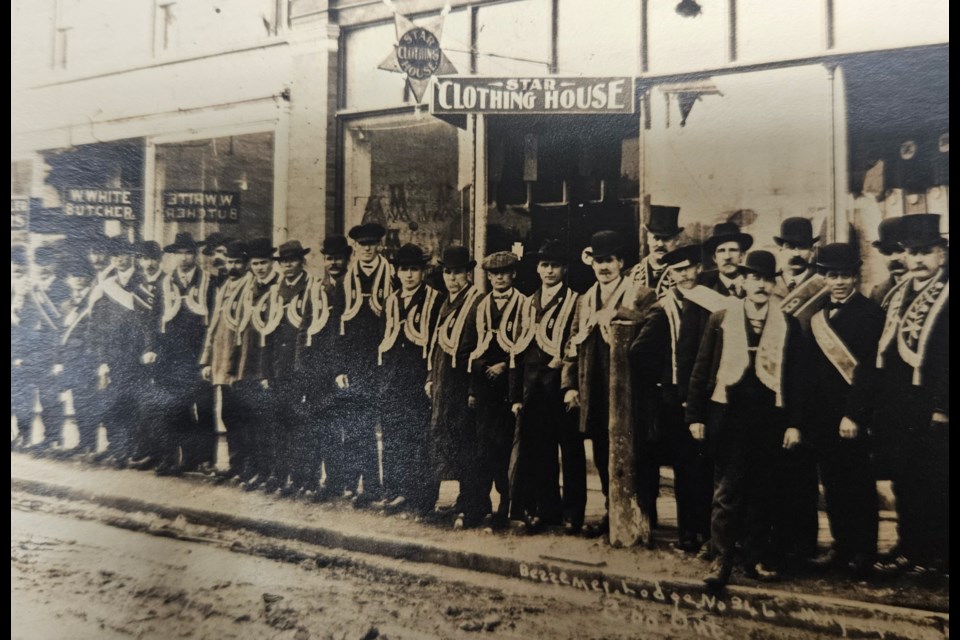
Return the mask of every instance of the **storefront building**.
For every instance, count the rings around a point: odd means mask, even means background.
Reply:
[[[435,255],[451,243],[467,244],[476,254],[502,249],[531,252],[548,236],[568,241],[575,282],[590,276],[576,258],[593,230],[617,227],[630,239],[634,259],[644,252],[643,213],[650,203],[681,206],[680,223],[689,239],[702,239],[717,222],[733,218],[768,249],[784,217],[806,215],[824,239],[855,239],[867,247],[881,218],[924,210],[942,214],[948,232],[948,4],[943,0],[910,2],[849,0],[683,0],[515,0],[484,2],[333,0],[207,0],[173,3],[62,0],[46,17],[21,5],[13,49],[24,52],[15,79],[12,197],[32,197],[45,218],[79,205],[69,197],[99,190],[128,190],[136,215],[109,223],[111,230],[166,241],[179,230],[293,237],[317,248],[325,234],[375,219],[388,227],[387,250],[415,241]]]

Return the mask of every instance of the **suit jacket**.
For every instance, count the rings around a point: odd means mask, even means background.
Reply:
[[[211,366],[211,383],[215,385],[229,385],[238,380],[243,328],[241,325],[244,312],[243,296],[245,289],[252,277],[247,275],[237,280],[227,280],[220,284],[216,292],[214,306],[206,333],[203,352],[200,361],[201,366]]]
[[[715,415],[711,410],[716,404],[711,399],[717,386],[717,377],[724,345],[724,333],[723,324],[727,311],[721,310],[711,314],[701,342],[694,368],[692,372],[687,399],[686,423],[706,423],[708,428],[708,438],[724,437],[719,431],[721,425],[712,419]],[[806,374],[805,369],[804,343],[799,322],[791,316],[786,316],[785,357],[781,365],[781,390],[783,398],[783,413],[787,427],[801,428],[802,424],[803,387]],[[770,314],[774,311],[775,302],[771,301]]]
[[[609,347],[604,339],[602,323],[597,323],[589,332],[580,344],[574,344],[586,319],[601,308],[599,288],[592,288],[579,298],[571,330],[571,338],[567,341],[561,378],[561,387],[564,392],[571,389],[578,390],[580,407],[579,424],[581,433],[590,434],[602,427],[600,423],[607,417],[593,414],[597,406],[606,407],[606,401],[591,398],[593,383],[598,380],[604,388],[611,372],[597,370],[597,363],[603,361]],[[657,301],[656,292],[651,288],[627,286],[622,302],[617,306],[635,314],[642,324],[647,321],[646,315]]]
[[[773,294],[779,298],[785,298],[791,291],[783,274],[781,274],[776,276],[776,282]],[[815,272],[813,268],[808,268],[802,275],[802,277],[797,285],[801,284],[813,276]]]
[[[650,305],[629,350],[634,402],[634,419],[637,429],[636,436],[642,440],[651,441],[658,441],[663,434],[666,425],[662,424],[660,406],[665,385],[672,387],[671,337],[669,321],[662,305],[664,298],[660,302]]]
[[[872,301],[884,308],[884,304],[889,293],[897,283],[892,275],[883,282],[873,287],[869,296]]]
[[[144,322],[145,302],[136,293],[137,280],[135,273],[124,286],[116,276],[111,276],[95,288],[91,296],[90,320],[88,333],[92,352],[96,354],[98,362],[107,364],[116,383],[121,375],[138,375],[144,353],[149,350],[148,345],[155,334],[151,326],[149,334]]]
[[[804,432],[815,445],[823,446],[834,445],[839,442],[838,429],[841,418],[845,416],[858,423],[863,432],[868,428],[871,411],[875,401],[876,363],[877,346],[883,327],[884,315],[878,304],[855,292],[831,318],[827,309],[821,312],[829,327],[842,342],[856,360],[856,366],[853,370],[852,383],[847,381],[827,355],[811,329],[804,331],[804,350],[808,355],[808,373],[804,390],[803,415]]]
[[[681,307],[681,320],[677,348],[677,384],[679,400],[685,401],[687,397],[690,377],[697,357],[701,340],[712,312],[686,298]],[[715,291],[724,296],[730,297],[729,289],[719,280],[719,271],[713,270],[701,274],[698,280],[699,284]]]
[[[577,294],[564,283],[545,307],[541,301],[542,286],[528,300],[528,322],[533,324],[526,329],[529,333],[529,342],[524,349],[514,356],[515,366],[510,371],[510,403],[526,403],[539,388],[556,394],[560,393],[560,381],[563,362],[563,348],[569,338],[576,306]],[[554,354],[548,353],[544,349],[556,350]],[[541,326],[546,318],[547,326]]]

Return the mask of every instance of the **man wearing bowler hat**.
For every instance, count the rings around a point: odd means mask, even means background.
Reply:
[[[377,411],[377,355],[381,337],[381,319],[385,302],[394,289],[394,274],[391,265],[380,253],[381,242],[386,233],[384,227],[376,223],[365,223],[351,228],[348,235],[356,244],[356,261],[349,266],[342,282],[342,291],[338,291],[337,298],[343,302],[340,317],[340,338],[337,343],[341,367],[336,373],[337,386],[343,391],[341,406],[348,409],[342,413],[344,432],[344,472],[347,489],[358,493],[354,500],[354,506],[363,507],[382,498],[380,482],[376,433]],[[359,493],[358,487],[362,478],[363,494]]]
[[[165,392],[167,405],[164,415],[166,443],[163,459],[157,469],[158,474],[176,474],[186,471],[199,471],[212,474],[212,456],[216,447],[216,427],[211,415],[200,409],[212,401],[212,387],[201,378],[199,364],[210,312],[211,276],[197,265],[197,253],[202,244],[196,241],[189,232],[178,232],[173,243],[164,247],[163,252],[174,257],[175,269],[161,278],[160,291],[159,332],[147,335],[149,342],[143,360],[146,364],[155,364],[154,377],[158,387]]]
[[[609,449],[610,324],[622,306],[632,306],[641,309],[654,303],[657,296],[652,289],[635,285],[632,279],[623,275],[624,242],[616,231],[599,231],[593,235],[584,255],[594,272],[597,282],[578,299],[570,337],[566,344],[561,385],[567,412],[579,408],[579,424],[581,433],[593,442],[594,459],[601,481],[604,496],[608,497],[609,473],[608,469]],[[597,527],[585,527],[584,533],[602,535],[608,531],[609,520],[606,512]]]
[[[753,246],[753,237],[745,233],[733,222],[725,222],[714,225],[711,236],[703,243],[704,257],[710,256],[716,268],[703,271],[699,278],[698,283],[721,294],[743,298],[742,277],[739,271],[739,266],[744,255]]]
[[[272,474],[277,442],[277,427],[273,402],[273,393],[268,381],[272,378],[269,357],[269,346],[273,339],[271,324],[271,292],[281,277],[275,267],[274,256],[276,249],[269,238],[259,236],[247,244],[248,265],[250,274],[241,296],[241,312],[239,330],[241,355],[238,359],[237,378],[232,390],[239,407],[244,407],[233,418],[241,432],[245,432],[250,451],[245,467],[240,473],[241,487],[247,491],[260,487]]]
[[[474,412],[468,406],[471,377],[467,370],[469,358],[477,344],[476,308],[482,293],[470,282],[470,275],[477,262],[470,259],[467,247],[455,246],[444,249],[440,262],[447,293],[439,311],[429,354],[428,375],[424,390],[432,402],[430,429],[431,460],[439,480],[455,480],[459,481],[458,511],[454,523],[455,528],[475,527],[490,510],[489,488],[483,486],[477,466],[477,436]]]
[[[778,578],[777,565],[784,551],[773,538],[780,532],[781,510],[792,506],[783,504],[779,492],[782,481],[779,471],[784,454],[799,444],[803,381],[803,343],[798,322],[770,302],[776,278],[776,257],[767,251],[752,251],[739,268],[743,276],[744,301],[711,314],[690,380],[685,417],[695,438],[702,439],[706,431],[713,446],[717,474],[711,521],[712,541],[718,556],[704,582],[712,588],[727,584],[733,567],[737,541],[741,543],[744,572],[751,577],[770,580]]]
[[[389,511],[406,510],[421,515],[432,510],[438,496],[439,484],[435,477],[429,457],[428,439],[431,408],[430,401],[421,391],[427,376],[427,359],[430,342],[442,300],[438,292],[423,281],[424,272],[429,259],[419,246],[407,244],[400,248],[391,262],[401,286],[387,297],[382,318],[383,332],[378,351],[380,401],[379,405],[383,448],[383,482],[385,495],[383,506]]]
[[[836,243],[819,247],[815,262],[818,272],[823,278],[830,297],[825,307],[812,316],[805,340],[809,371],[805,386],[803,431],[816,456],[823,485],[833,544],[830,552],[814,561],[820,567],[840,567],[861,575],[872,567],[877,546],[878,506],[875,477],[872,468],[870,443],[867,436],[874,391],[876,351],[885,316],[878,305],[858,292],[859,270],[862,263],[854,245]]]
[[[810,219],[802,217],[788,217],[782,221],[780,235],[774,236],[774,240],[780,249],[780,257],[782,269],[777,278],[777,285],[773,293],[781,298],[785,298],[795,290],[816,275],[816,270],[812,262],[814,246],[821,238],[813,236],[812,223]]]
[[[509,483],[509,466],[514,434],[514,419],[509,401],[509,367],[515,363],[511,355],[524,330],[523,311],[526,297],[513,287],[518,259],[514,254],[507,251],[499,251],[486,256],[481,265],[491,285],[491,291],[478,302],[476,321],[478,342],[468,361],[467,369],[472,376],[468,404],[475,410],[477,427],[479,467],[484,488],[489,492],[491,484],[496,487],[500,500],[492,521],[493,528],[505,527],[508,521],[510,500]]]
[[[876,285],[871,291],[870,298],[886,309],[889,302],[888,293],[906,276],[907,270],[905,263],[904,249],[900,243],[900,231],[901,217],[895,217],[882,220],[878,227],[878,239],[871,244],[877,249],[884,258],[889,275],[882,283]]]
[[[651,205],[649,220],[645,226],[649,254],[633,267],[630,275],[639,286],[653,288],[660,299],[675,283],[667,266],[662,259],[668,252],[677,248],[683,228],[678,226],[679,207],[659,205]]]
[[[567,269],[567,253],[558,240],[547,240],[534,256],[542,286],[525,301],[523,338],[514,347],[515,366],[510,370],[511,411],[517,415],[519,427],[518,458],[513,464],[511,492],[511,518],[525,520],[528,524],[549,523],[561,518],[567,535],[579,534],[583,524],[586,501],[586,466],[582,434],[577,425],[563,410],[561,387],[563,347],[569,337],[578,295],[564,283]],[[561,469],[557,458],[558,446],[561,453],[563,481],[562,498],[558,481]]]
[[[241,331],[242,317],[244,309],[243,296],[246,286],[252,278],[247,267],[249,258],[246,245],[241,241],[229,241],[223,256],[227,279],[222,281],[215,294],[215,302],[207,328],[202,355],[200,359],[201,377],[221,390],[222,404],[221,414],[227,433],[227,444],[230,462],[225,476],[238,484],[246,471],[251,453],[247,434],[242,416],[249,410],[233,391],[233,385],[238,381],[243,342]]]
[[[947,240],[940,234],[940,216],[936,214],[910,214],[901,219],[900,234],[909,275],[891,290],[882,334],[878,345],[877,366],[879,370],[874,425],[881,455],[890,464],[898,516],[898,555],[880,567],[883,571],[949,571],[949,493],[948,489],[949,465],[949,282],[946,267]]]

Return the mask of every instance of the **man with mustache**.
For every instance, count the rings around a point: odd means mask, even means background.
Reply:
[[[677,225],[680,207],[657,205],[651,205],[649,219],[645,227],[649,254],[633,267],[630,276],[637,285],[654,289],[660,299],[675,284],[669,270],[663,261],[663,257],[678,246],[683,227]]]
[[[220,388],[222,397],[221,414],[226,430],[229,464],[225,477],[239,482],[248,465],[251,453],[242,415],[248,410],[241,398],[234,393],[233,386],[239,379],[239,361],[244,355],[240,348],[243,343],[240,333],[243,309],[243,295],[245,287],[251,278],[247,269],[248,256],[246,247],[242,241],[229,241],[222,256],[227,278],[221,282],[215,294],[215,302],[207,329],[203,350],[200,360],[201,376],[216,388]]]
[[[867,429],[870,425],[869,409],[873,403],[877,344],[883,327],[884,315],[879,306],[858,292],[860,260],[856,248],[850,244],[836,243],[821,247],[816,256],[817,271],[824,279],[830,297],[827,305],[813,316],[805,336],[805,350],[810,358],[805,393],[803,430],[816,456],[823,485],[833,544],[829,553],[814,560],[821,567],[841,567],[861,576],[871,568],[876,553],[878,526],[878,501]]]
[[[718,556],[704,582],[713,588],[727,584],[733,568],[737,542],[741,542],[743,566],[747,576],[767,580],[778,579],[777,564],[784,550],[773,540],[779,531],[783,506],[779,491],[783,481],[780,470],[782,455],[799,444],[804,373],[802,344],[799,323],[770,302],[776,276],[776,258],[767,251],[752,251],[740,267],[746,299],[711,314],[691,377],[685,417],[696,440],[706,436],[714,443],[716,480],[711,521],[712,541]]]
[[[564,393],[563,401],[568,412],[579,408],[579,425],[581,433],[592,440],[594,457],[605,498],[609,497],[609,410],[610,346],[610,324],[621,308],[630,306],[639,311],[655,303],[657,294],[652,289],[635,285],[632,279],[623,277],[624,243],[616,231],[600,231],[592,235],[590,245],[584,253],[596,276],[596,283],[579,298],[569,339],[565,351],[561,387]],[[597,526],[584,526],[585,535],[604,535],[610,530],[607,510]]]
[[[879,385],[875,398],[875,432],[880,441],[878,447],[890,463],[898,517],[898,554],[891,561],[877,566],[884,572],[908,571],[919,574],[931,571],[948,571],[949,565],[949,285],[947,269],[947,241],[940,233],[940,216],[936,214],[909,214],[901,219],[900,234],[909,275],[890,291],[885,324],[878,346]]]
[[[889,301],[888,294],[907,274],[903,247],[900,244],[900,230],[901,217],[895,217],[882,220],[878,227],[879,238],[871,244],[884,256],[889,275],[887,279],[873,288],[870,294],[871,299],[886,309]]]
[[[782,272],[777,278],[777,285],[773,294],[783,299],[796,289],[814,276],[816,272],[811,262],[814,251],[814,245],[819,241],[819,237],[813,237],[811,220],[801,217],[790,217],[782,220],[780,235],[774,236],[774,240],[780,248],[780,258],[782,266]]]

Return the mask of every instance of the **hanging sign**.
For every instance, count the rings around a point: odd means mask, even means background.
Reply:
[[[431,106],[431,114],[459,114],[482,113],[505,114],[631,114],[635,112],[635,98],[634,79],[630,77],[548,77],[526,78],[511,77],[443,76],[437,77],[433,86]]]
[[[140,219],[142,208],[142,191],[137,189],[111,189],[80,187],[70,187],[63,190],[63,206],[59,209],[67,218],[88,219],[101,221],[105,220],[136,221]]]
[[[378,67],[379,69],[405,74],[408,86],[419,104],[422,100],[431,78],[436,74],[456,74],[457,70],[440,48],[444,18],[449,11],[449,3],[442,11],[439,17],[428,21],[421,26],[416,25],[410,20],[396,11],[391,1],[387,5],[394,9],[394,16],[397,42],[394,49]]]

